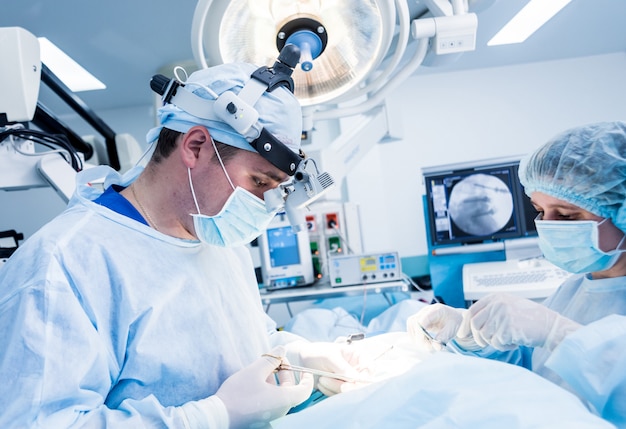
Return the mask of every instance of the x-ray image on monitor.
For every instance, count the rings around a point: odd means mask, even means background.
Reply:
[[[448,208],[451,219],[457,227],[467,234],[478,236],[486,236],[491,235],[505,227],[513,215],[513,196],[509,188],[501,179],[496,176],[485,174],[477,173],[469,176],[456,183],[450,195]]]
[[[427,197],[427,214],[431,243],[435,245],[458,244],[469,244],[522,237],[527,235],[526,221],[523,201],[524,195],[517,178],[518,160],[512,162],[476,165],[463,164],[461,169],[448,166],[436,167],[426,171],[424,175]]]

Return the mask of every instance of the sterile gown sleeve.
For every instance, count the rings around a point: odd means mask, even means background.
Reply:
[[[542,304],[546,307],[579,324],[586,325],[612,314],[626,315],[626,282],[623,277],[593,280],[589,275],[582,274],[572,276],[563,283],[552,296],[548,297]],[[491,347],[488,347],[475,353],[462,351],[463,353],[470,354],[511,363],[529,368],[545,377],[550,378],[550,374],[544,372],[543,363],[550,355],[550,351],[544,348],[532,348],[520,347],[511,351],[501,352]],[[552,381],[559,383],[558,379],[552,379]]]
[[[215,395],[201,401],[189,401],[180,406],[164,406],[153,394],[139,399],[124,399],[117,405],[106,402],[115,397],[116,383],[124,381],[109,378],[114,374],[119,374],[122,370],[103,342],[103,337],[87,316],[78,298],[67,284],[49,281],[45,284],[26,285],[0,303],[0,328],[5,336],[2,342],[0,373],[3,383],[0,395],[0,428],[63,428],[78,427],[101,428],[158,428],[217,429],[228,428],[227,411]],[[177,389],[175,375],[164,372],[161,377],[172,377],[172,389]],[[48,268],[58,273],[60,266]]]
[[[546,361],[545,365],[566,381],[580,396],[585,398],[593,407],[599,415],[621,428],[626,428],[626,316],[612,315],[590,324],[565,338]]]
[[[81,194],[65,212],[25,241],[0,270],[0,425],[2,429],[22,428],[76,428],[129,429],[154,428],[215,429],[228,427],[227,411],[215,395],[223,381],[270,350],[268,331],[271,325],[261,303],[251,258],[247,248],[223,249],[163,235],[148,227],[96,204]]]

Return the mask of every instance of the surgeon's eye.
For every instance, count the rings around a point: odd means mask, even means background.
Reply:
[[[256,187],[261,188],[269,186],[267,185],[269,184],[265,181],[257,177],[253,177],[253,180]]]
[[[579,220],[580,218],[579,214],[577,213],[562,212],[558,212],[556,215],[559,220]]]

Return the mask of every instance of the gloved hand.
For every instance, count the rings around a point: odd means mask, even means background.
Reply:
[[[215,394],[223,403],[228,412],[231,428],[249,427],[253,424],[265,424],[286,414],[290,408],[303,402],[311,396],[314,380],[311,374],[301,373],[299,383],[296,382],[295,373],[290,371],[273,371],[283,362],[287,363],[285,356],[285,347],[279,346],[272,350],[269,355],[265,355],[229,377],[221,386]],[[283,359],[278,359],[273,356]]]
[[[452,307],[442,304],[437,303],[425,307],[407,319],[407,332],[423,349],[431,351],[439,351],[451,340],[455,337],[463,319],[463,314],[464,310]],[[428,338],[421,328],[422,327],[434,337],[435,342]]]
[[[565,336],[579,328],[579,324],[536,302],[513,295],[503,294],[491,294],[479,300],[469,308],[464,318],[458,333],[460,337],[472,336],[477,344],[483,347],[490,345],[501,351],[511,350],[519,346],[538,347],[544,347],[551,351],[558,345]]]
[[[326,342],[316,342],[298,341],[287,345],[289,352],[289,356],[296,355],[289,360],[294,361],[305,367],[336,373],[359,379],[359,373],[356,368],[359,365],[360,355],[351,345]],[[325,377],[319,377],[316,384],[316,388],[326,395],[331,396],[344,390],[343,386],[346,382],[341,380]]]

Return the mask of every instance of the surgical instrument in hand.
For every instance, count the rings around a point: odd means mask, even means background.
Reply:
[[[319,376],[331,378],[354,383],[371,383],[373,380],[362,379],[340,374],[319,370],[311,368],[303,367],[289,364],[281,363],[277,368],[277,370],[284,370],[291,371],[304,372]]]
[[[444,342],[435,338],[433,335],[420,324],[418,325],[422,331],[429,341],[430,343],[434,343],[439,345],[443,348],[446,348],[447,344]]]

